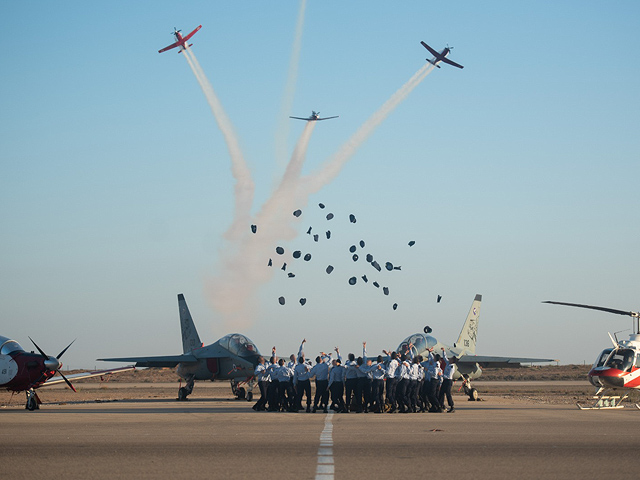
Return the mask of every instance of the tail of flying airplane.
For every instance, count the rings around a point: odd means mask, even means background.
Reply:
[[[201,342],[183,294],[178,294],[178,299],[180,319],[183,347],[183,351],[185,354],[203,346]]]
[[[475,354],[480,307],[483,295],[477,294],[473,302],[470,310],[461,331],[458,339],[455,345],[459,348],[464,348],[467,354]]]

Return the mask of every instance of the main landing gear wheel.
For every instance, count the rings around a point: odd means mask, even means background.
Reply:
[[[27,391],[27,399],[25,408],[30,411],[33,411],[39,409],[39,405],[38,402],[37,397],[34,391]]]
[[[187,401],[187,397],[188,395],[186,387],[180,387],[178,393],[178,401]]]
[[[250,391],[246,393],[246,400],[249,402],[251,402],[253,398],[253,393]]]
[[[477,391],[475,388],[471,388],[468,394],[470,402],[471,401],[478,401],[479,396]]]
[[[238,387],[236,391],[236,399],[241,400],[241,399],[245,399],[246,395],[246,392],[244,388],[242,387]]]

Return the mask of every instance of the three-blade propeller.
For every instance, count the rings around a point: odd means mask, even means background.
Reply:
[[[67,379],[61,371],[62,364],[59,360],[62,356],[67,350],[75,341],[73,341],[65,348],[59,353],[57,357],[48,356],[34,341],[30,336],[29,338],[38,351],[42,356],[45,360],[44,363],[45,367],[58,373],[63,379],[70,388],[75,392],[77,391],[68,379]]]

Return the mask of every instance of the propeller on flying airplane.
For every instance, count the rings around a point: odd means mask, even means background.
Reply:
[[[61,371],[62,364],[59,360],[62,356],[67,350],[75,341],[73,341],[65,348],[59,353],[57,357],[48,356],[33,340],[30,336],[29,338],[38,351],[43,357],[45,359],[44,363],[45,367],[58,373],[70,388],[75,392],[77,391],[68,379],[67,379]]]

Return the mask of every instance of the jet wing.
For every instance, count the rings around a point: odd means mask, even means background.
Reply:
[[[302,120],[306,121],[310,121],[314,119],[308,118],[296,117],[290,116],[289,118]]]
[[[158,51],[158,53],[161,53],[167,51],[176,47],[180,45],[183,42],[176,42]]]
[[[442,58],[439,52],[438,52],[433,49],[423,41],[421,41],[421,44],[433,55],[438,59],[442,60]]]
[[[186,43],[198,30],[202,28],[202,25],[200,25],[185,37],[183,37],[183,41]]]
[[[479,363],[482,367],[497,368],[516,368],[520,367],[522,363],[538,363],[553,362],[557,360],[551,359],[530,358],[510,357],[488,356],[467,355],[463,355],[458,359],[458,363]]]
[[[322,120],[326,120],[340,117],[338,116],[330,116],[332,117],[319,118],[315,120],[319,121]]]
[[[111,369],[88,372],[81,373],[65,376],[69,380],[77,380],[101,376],[106,376],[118,373],[135,370],[135,367],[131,366],[126,367],[122,367]],[[64,379],[58,376],[54,376],[45,382],[41,387],[55,385],[59,384],[66,383]]]
[[[440,58],[442,62],[449,64],[458,68],[462,69],[465,68],[461,65],[450,60],[445,57],[442,57]]]
[[[174,367],[181,363],[194,363],[199,360],[192,354],[182,354],[184,355],[137,357],[109,358],[97,359],[99,361],[123,362],[126,363],[135,363],[135,367]]]

